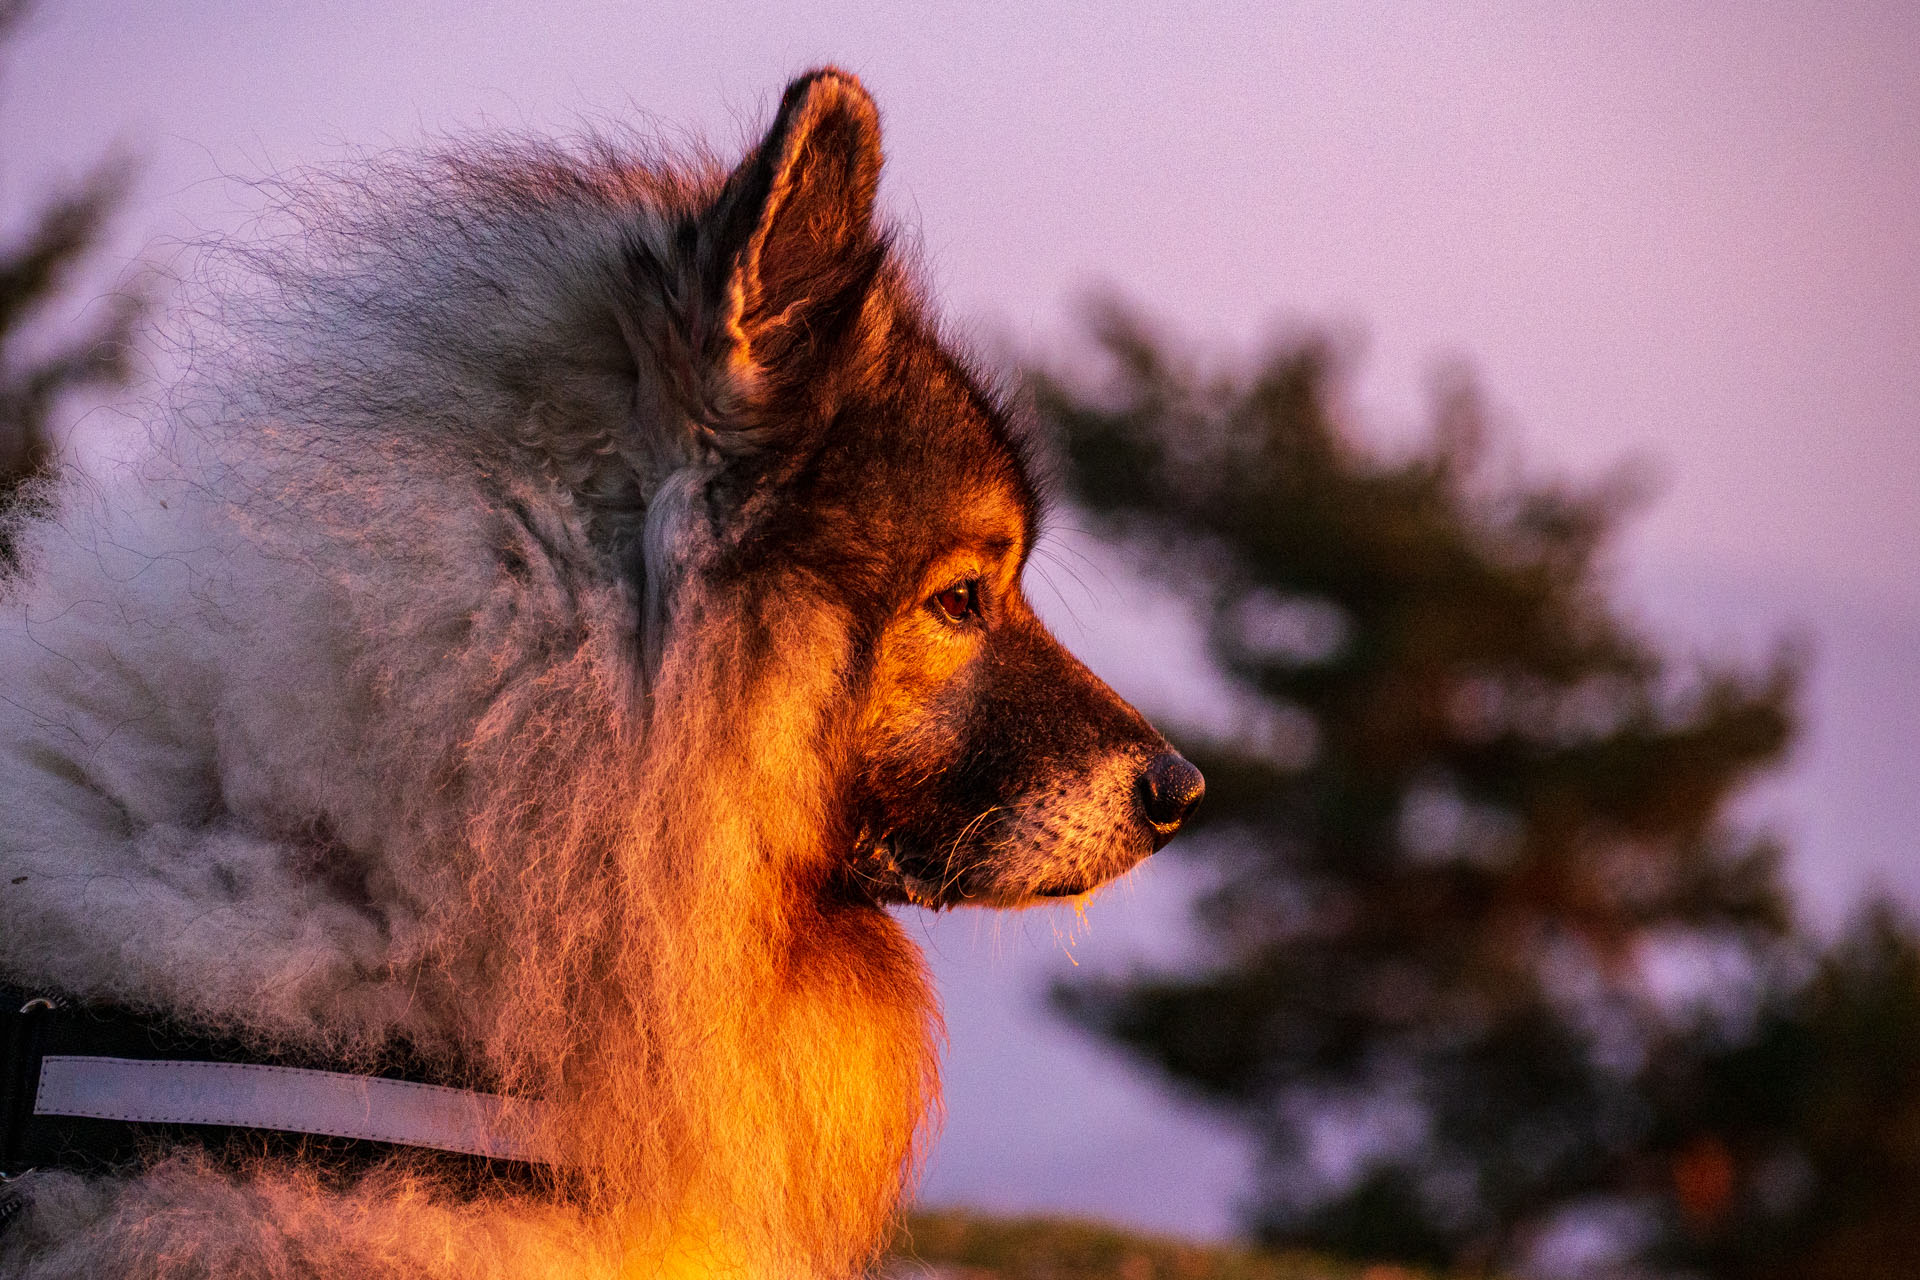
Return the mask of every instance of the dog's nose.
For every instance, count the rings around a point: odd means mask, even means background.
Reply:
[[[1139,788],[1145,813],[1154,830],[1154,846],[1157,850],[1171,839],[1204,797],[1205,781],[1201,771],[1177,753],[1165,752],[1150,761],[1139,779]]]

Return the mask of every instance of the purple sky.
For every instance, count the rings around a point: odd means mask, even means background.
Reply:
[[[1479,370],[1527,465],[1589,474],[1628,454],[1652,461],[1665,486],[1625,547],[1623,589],[1678,647],[1756,652],[1785,629],[1815,641],[1809,729],[1791,776],[1756,797],[1753,813],[1785,831],[1814,918],[1830,925],[1865,888],[1885,884],[1920,902],[1920,571],[1920,9],[1910,4],[1566,5],[1262,4],[1208,6],[812,5],[805,14],[705,4],[59,2],[43,4],[0,84],[0,208],[12,209],[116,142],[147,162],[124,242],[234,226],[237,206],[218,174],[252,175],[448,129],[653,119],[731,148],[795,70],[830,59],[861,73],[884,108],[891,160],[883,200],[921,234],[936,293],[975,331],[1025,347],[1059,339],[1083,290],[1107,281],[1211,347],[1243,350],[1277,326],[1329,322],[1367,338],[1361,402],[1390,437],[1416,421],[1433,361],[1459,355]],[[1066,1207],[1204,1234],[1227,1230],[1238,1148],[1037,1010],[1039,976],[1065,966],[1070,917],[920,921],[950,1001],[950,1124],[929,1176],[929,1197],[1002,1207]],[[1065,640],[1159,716],[1205,719],[1221,709],[1175,616],[1113,556],[1084,548],[1099,564],[1054,612]],[[1072,952],[1093,965],[1178,944],[1179,868],[1169,863],[1096,904]]]

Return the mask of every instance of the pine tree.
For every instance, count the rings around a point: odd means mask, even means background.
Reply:
[[[1605,553],[1635,495],[1619,478],[1584,487],[1505,478],[1488,462],[1486,416],[1470,383],[1456,379],[1439,399],[1431,433],[1419,448],[1389,457],[1348,428],[1339,408],[1346,369],[1333,344],[1315,338],[1272,352],[1248,374],[1206,377],[1183,365],[1135,319],[1109,307],[1094,325],[1113,377],[1091,390],[1055,373],[1036,376],[1036,405],[1062,447],[1075,500],[1208,617],[1211,657],[1242,688],[1250,714],[1242,730],[1182,741],[1210,780],[1200,828],[1166,855],[1205,862],[1216,885],[1196,908],[1208,959],[1199,969],[1062,984],[1055,1001],[1071,1018],[1130,1049],[1255,1134],[1263,1156],[1249,1223],[1259,1238],[1405,1262],[1474,1268],[1505,1262],[1563,1206],[1643,1191],[1662,1112],[1643,1075],[1673,1020],[1646,982],[1647,965],[1682,942],[1721,950],[1761,971],[1791,930],[1773,845],[1729,826],[1725,806],[1755,774],[1777,764],[1792,735],[1796,663],[1679,669],[1609,600]],[[1357,1173],[1330,1173],[1313,1140],[1332,1115],[1363,1148]]]
[[[144,307],[140,295],[131,292],[117,295],[97,310],[95,317],[56,343],[34,342],[45,332],[47,313],[60,299],[74,271],[97,244],[106,221],[123,195],[127,172],[125,164],[109,160],[72,190],[57,196],[39,212],[17,244],[0,255],[0,511],[11,505],[30,479],[49,470],[54,455],[53,416],[62,397],[81,389],[117,384],[127,377],[131,333]],[[30,6],[23,0],[0,0],[0,39],[15,32]],[[11,567],[13,556],[4,520],[0,520],[0,573]]]
[[[1733,1034],[1686,1026],[1655,1050],[1646,1075],[1661,1120],[1650,1144],[1669,1172],[1666,1228],[1650,1251],[1655,1261],[1728,1280],[1906,1280],[1920,1255],[1920,940],[1910,919],[1888,903],[1871,903],[1831,946],[1807,948],[1807,976],[1767,991],[1752,1022]]]

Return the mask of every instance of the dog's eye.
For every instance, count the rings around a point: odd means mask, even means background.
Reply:
[[[934,595],[931,602],[936,610],[950,622],[958,623],[979,614],[979,603],[977,585],[971,581],[956,584]]]

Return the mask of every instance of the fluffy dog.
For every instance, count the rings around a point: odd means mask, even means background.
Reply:
[[[473,146],[306,183],[286,207],[288,234],[227,252],[178,339],[181,368],[127,455],[51,492],[16,530],[24,566],[0,616],[0,980],[347,1071],[372,1071],[397,1044],[436,1081],[544,1103],[531,1137],[550,1173],[526,1179],[450,1180],[432,1154],[400,1152],[347,1171],[309,1154],[185,1144],[101,1175],[43,1169],[15,1181],[26,1209],[0,1236],[0,1275],[157,1276],[853,1275],[874,1256],[910,1177],[936,1089],[937,1005],[891,904],[1012,906],[1090,890],[1163,844],[1199,798],[1199,774],[1043,629],[1019,589],[1041,508],[1025,449],[979,378],[941,341],[873,208],[882,161],[876,109],[854,77],[829,68],[793,82],[763,140],[731,171],[604,143]]]

